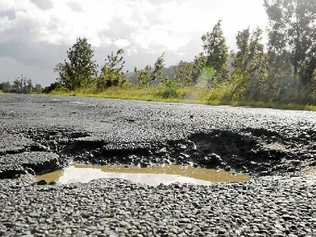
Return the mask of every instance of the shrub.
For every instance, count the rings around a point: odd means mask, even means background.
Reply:
[[[162,87],[162,91],[159,92],[159,96],[161,96],[163,98],[176,98],[177,96],[177,87],[176,82],[171,80],[168,80],[163,83],[164,85]]]
[[[50,93],[54,92],[55,91],[64,92],[68,92],[68,89],[67,89],[60,84],[62,83],[56,82],[55,82],[44,88],[42,92],[47,94]]]

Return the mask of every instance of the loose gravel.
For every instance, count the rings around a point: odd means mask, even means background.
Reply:
[[[203,106],[205,105],[185,105],[114,100],[98,100],[90,98],[30,96],[0,96],[0,170],[22,171],[28,173],[37,173],[46,169],[53,170],[65,165],[72,160],[80,160],[86,162],[124,162],[145,165],[149,162],[160,163],[173,161],[181,163],[192,162],[207,166],[214,165],[229,169],[238,167],[254,175],[250,182],[237,184],[216,184],[209,186],[172,185],[152,187],[115,179],[97,180],[84,184],[60,185],[41,185],[25,175],[11,179],[0,178],[0,236],[210,236],[316,236],[316,177],[312,175],[307,176],[301,172],[316,166],[316,117],[314,112]]]
[[[263,178],[243,184],[221,184],[208,187],[204,186],[175,185],[154,187],[134,184],[121,180],[99,180],[84,184],[61,186],[18,185],[13,182],[9,185],[0,181],[0,221],[0,233],[4,236],[23,236],[27,235],[44,236],[87,236],[201,236],[315,236],[316,192],[315,177],[304,178]]]

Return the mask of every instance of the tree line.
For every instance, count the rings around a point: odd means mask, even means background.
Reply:
[[[215,97],[225,101],[237,101],[244,100],[265,101],[285,103],[316,103],[316,0],[264,0],[264,7],[268,16],[269,22],[267,33],[268,39],[267,45],[263,43],[264,32],[261,28],[252,29],[248,28],[236,33],[236,51],[229,51],[223,32],[221,20],[208,32],[202,36],[203,51],[196,56],[192,62],[181,61],[178,65],[167,68],[165,66],[165,54],[160,55],[153,65],[148,65],[141,69],[135,68],[133,72],[129,73],[125,70],[124,49],[120,49],[107,55],[100,70],[94,59],[94,51],[86,38],[79,38],[76,42],[67,52],[67,58],[61,63],[56,66],[55,70],[58,74],[57,82],[45,91],[53,90],[61,87],[70,90],[75,90],[81,88],[93,88],[97,93],[112,87],[127,87],[136,86],[145,88],[162,85],[168,88],[185,87],[201,87],[210,89],[210,98]]]
[[[42,86],[40,84],[36,84],[34,85],[31,79],[27,78],[25,75],[21,74],[12,82],[8,82],[10,81],[0,83],[0,91],[7,93],[13,93],[26,94],[37,93],[41,93],[43,90]]]

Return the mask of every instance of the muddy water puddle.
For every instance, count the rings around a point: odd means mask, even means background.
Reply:
[[[304,174],[308,176],[316,176],[316,166],[312,166],[314,167],[309,167],[308,169],[304,170]]]
[[[44,180],[48,183],[54,182],[57,184],[82,183],[86,183],[96,179],[106,178],[104,179],[118,178],[128,180],[134,183],[138,183],[156,186],[162,183],[163,184],[168,185],[174,183],[185,183],[199,185],[210,185],[214,183],[223,183],[244,182],[250,179],[248,176],[239,174],[234,174],[225,171],[200,168],[195,168],[188,166],[176,166],[178,165],[145,168],[116,166],[103,166],[81,165],[76,164],[64,169],[34,177],[36,181]]]

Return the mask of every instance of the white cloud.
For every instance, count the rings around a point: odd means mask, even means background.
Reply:
[[[125,48],[131,45],[131,44],[128,40],[124,39],[119,39],[115,41],[114,44],[116,46],[119,48]]]
[[[10,2],[8,5],[20,11],[18,16],[21,20],[27,18],[38,22],[37,35],[39,36],[38,40],[45,41],[56,44],[70,44],[79,36],[84,36],[90,39],[95,46],[100,46],[109,42],[102,42],[99,33],[105,30],[117,31],[115,28],[109,29],[110,22],[115,18],[119,19],[131,28],[134,34],[125,36],[130,37],[131,43],[146,49],[159,45],[163,48],[171,50],[176,50],[181,47],[189,41],[194,33],[202,33],[210,29],[213,24],[220,18],[224,19],[224,23],[226,35],[230,38],[233,32],[254,24],[262,25],[265,21],[264,11],[260,7],[261,0],[246,0],[242,1],[224,0],[207,1],[201,0],[185,0],[181,1],[173,0],[168,1],[158,4],[153,1],[139,0],[107,0],[101,1],[97,0],[83,1],[85,0],[69,1],[54,1],[50,8],[43,11],[26,0],[21,0],[13,5],[12,1],[4,0],[0,0],[3,6]],[[74,11],[69,5],[77,7],[81,11]]]
[[[132,64],[137,64],[137,57],[141,65],[147,58],[152,60],[153,55],[157,56],[164,52],[171,57],[168,62],[172,63],[179,61],[183,56],[186,61],[200,51],[200,38],[203,33],[210,30],[212,26],[219,18],[223,19],[224,31],[230,46],[234,48],[235,35],[237,31],[250,26],[262,26],[266,24],[266,18],[262,4],[262,0],[245,0],[241,1],[231,0],[158,0],[51,0],[47,1],[37,0],[0,0],[0,48],[2,43],[15,42],[22,44],[26,41],[30,49],[33,43],[35,49],[36,44],[50,45],[56,48],[62,48],[69,47],[77,37],[87,37],[96,49],[125,48],[129,55],[133,60]],[[42,57],[43,53],[34,52],[35,56]],[[15,50],[16,54],[24,52]]]
[[[81,6],[78,2],[74,1],[71,1],[67,3],[71,10],[78,12],[82,12],[83,10]]]
[[[43,10],[47,10],[53,7],[53,2],[50,0],[44,0],[46,1],[40,0],[31,0],[31,2],[41,9]]]

